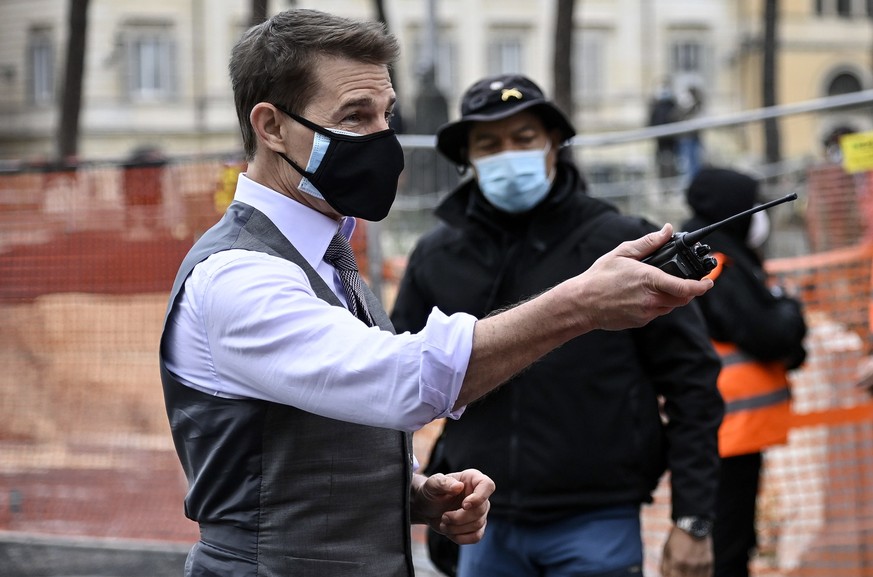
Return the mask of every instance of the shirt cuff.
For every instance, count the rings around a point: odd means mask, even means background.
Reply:
[[[422,401],[436,408],[439,414],[435,418],[459,418],[464,412],[463,408],[456,411],[451,411],[457,399],[465,377],[472,351],[473,331],[477,320],[474,316],[464,313],[457,313],[449,317],[434,307],[423,330],[424,336],[422,352],[421,387],[420,392]]]

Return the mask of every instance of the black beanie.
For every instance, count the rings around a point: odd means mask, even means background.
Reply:
[[[686,195],[687,202],[696,215],[709,223],[717,222],[743,211],[752,208],[758,201],[758,182],[749,176],[729,169],[713,168],[702,168],[689,184]]]

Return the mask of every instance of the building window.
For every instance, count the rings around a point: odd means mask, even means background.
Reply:
[[[704,48],[699,42],[686,40],[673,43],[671,47],[671,71],[674,73],[701,73],[703,70],[703,54]]]
[[[501,74],[524,73],[523,48],[521,33],[501,33],[499,37],[492,40],[488,46],[488,62],[487,62],[489,74]]]
[[[843,18],[850,18],[856,16],[873,16],[873,0],[815,0],[814,5],[814,9],[817,16],[837,16]]]
[[[54,101],[55,81],[54,45],[51,30],[47,28],[33,28],[28,35],[27,53],[28,81],[28,96],[31,103],[38,105],[50,104]]]
[[[710,49],[705,39],[703,32],[685,31],[680,33],[675,33],[668,46],[669,54],[669,74],[676,88],[693,85],[708,85],[714,72],[711,65]]]
[[[573,62],[572,60],[574,91],[575,97],[589,103],[602,99],[605,92],[605,68],[607,33],[602,30],[585,29],[576,31],[574,35]]]
[[[141,102],[157,102],[171,100],[175,94],[176,79],[175,42],[172,33],[172,26],[165,24],[151,24],[147,25],[129,25],[124,30],[124,45],[126,57],[125,67],[127,92],[131,100]]]
[[[832,79],[827,90],[827,94],[830,96],[852,93],[862,91],[862,86],[860,81],[855,75],[847,73],[841,73]]]

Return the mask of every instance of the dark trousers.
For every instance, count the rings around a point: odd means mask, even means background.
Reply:
[[[749,561],[757,542],[755,523],[756,504],[762,463],[762,453],[754,453],[721,459],[720,481],[717,504],[716,519],[713,532],[714,550],[714,577],[749,577]]]

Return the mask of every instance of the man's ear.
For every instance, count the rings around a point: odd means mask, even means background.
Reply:
[[[260,143],[264,146],[276,152],[282,152],[286,151],[285,140],[288,134],[283,128],[282,122],[285,115],[270,103],[260,102],[253,107],[250,116],[250,121],[254,131]]]

